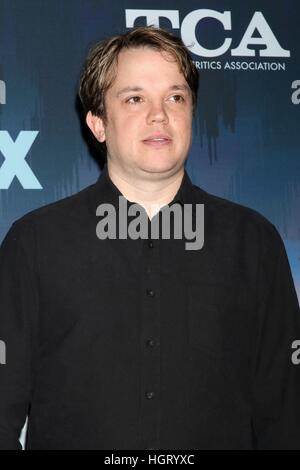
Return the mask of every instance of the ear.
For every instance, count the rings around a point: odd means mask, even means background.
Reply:
[[[90,110],[86,116],[86,122],[91,131],[95,137],[99,142],[103,142],[106,140],[104,123],[102,118],[92,114]]]

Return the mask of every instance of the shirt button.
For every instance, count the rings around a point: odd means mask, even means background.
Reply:
[[[151,347],[155,346],[155,340],[151,339],[148,339],[146,342],[147,346]]]
[[[153,248],[154,246],[153,242],[150,240],[148,242],[148,246],[149,248]]]
[[[154,297],[155,294],[153,290],[149,289],[147,289],[147,292],[146,290],[148,296],[153,297]]]
[[[150,400],[151,399],[154,397],[154,392],[148,391],[150,392],[146,392],[146,398]]]

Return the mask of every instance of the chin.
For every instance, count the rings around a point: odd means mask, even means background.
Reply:
[[[167,164],[162,165],[162,164],[160,165],[146,165],[141,169],[145,172],[150,173],[164,173],[170,171],[176,167],[176,164],[172,164],[166,165]]]
[[[152,160],[144,163],[142,166],[140,164],[139,166],[143,171],[151,173],[161,173],[170,171],[180,167],[181,165],[179,161],[177,160],[170,160],[170,159],[163,161],[162,158],[159,162],[158,158],[156,161]]]

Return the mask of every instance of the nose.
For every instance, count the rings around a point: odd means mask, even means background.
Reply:
[[[148,112],[147,119],[148,124],[157,123],[168,123],[169,119],[163,103],[164,102],[157,102],[151,104]]]

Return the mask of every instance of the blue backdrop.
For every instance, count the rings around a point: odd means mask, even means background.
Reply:
[[[300,47],[299,42],[300,0],[252,0],[242,2],[226,0],[145,1],[63,0],[0,0],[0,242],[14,220],[30,210],[74,193],[96,180],[100,170],[83,136],[77,109],[76,93],[80,70],[88,49],[95,42],[113,34],[122,32],[135,25],[154,24],[159,15],[159,25],[165,27],[189,41],[193,41],[193,58],[200,72],[200,88],[197,116],[194,123],[194,140],[187,165],[187,169],[194,183],[215,194],[258,210],[276,225],[284,240],[300,300],[300,162],[299,155]]]

